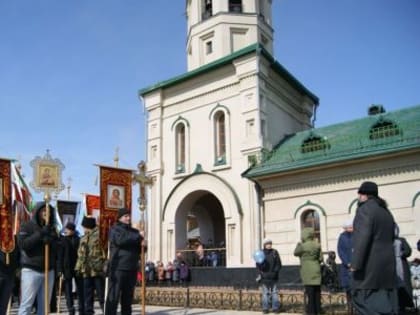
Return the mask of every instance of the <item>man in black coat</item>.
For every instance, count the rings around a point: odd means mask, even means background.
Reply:
[[[359,197],[359,204],[354,221],[353,244],[353,250],[351,262],[351,269],[353,272],[353,281],[352,285],[353,293],[353,304],[359,315],[373,315],[398,314],[398,304],[396,290],[396,275],[395,258],[393,245],[394,239],[394,219],[385,202],[382,198],[378,197],[378,188],[375,182],[363,182],[358,191]]]
[[[110,256],[108,264],[108,274],[110,283],[105,308],[105,315],[116,315],[118,303],[121,299],[121,315],[131,315],[132,309],[132,303],[137,276],[137,272],[139,268],[140,251],[143,238],[139,230],[131,227],[131,210],[123,208],[118,211],[118,221],[110,230],[109,235],[110,249]]]
[[[67,308],[70,315],[74,315],[75,311],[73,295],[73,278],[75,281],[77,294],[79,314],[84,315],[84,301],[83,282],[83,278],[77,275],[76,276],[75,267],[77,260],[77,255],[80,239],[76,232],[76,227],[74,223],[68,222],[65,227],[64,235],[60,240],[60,248],[57,272],[61,273],[64,279],[64,288]]]
[[[55,224],[54,208],[49,204],[49,216],[47,220],[46,202],[38,202],[33,211],[33,216],[31,220],[26,222],[22,225],[18,235],[18,244],[21,251],[21,301],[19,309],[19,315],[30,315],[36,297],[37,303],[37,315],[44,315],[45,260],[48,259],[48,301],[50,301],[54,284],[56,261],[57,257],[58,235]],[[45,245],[49,245],[49,256],[45,258]]]

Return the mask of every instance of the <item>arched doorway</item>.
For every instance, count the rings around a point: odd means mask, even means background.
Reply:
[[[226,266],[225,252],[226,248],[226,242],[225,217],[222,205],[215,195],[205,190],[197,190],[187,195],[180,204],[176,212],[175,219],[175,237],[176,251],[183,252],[191,266]],[[201,254],[201,248],[204,250]]]

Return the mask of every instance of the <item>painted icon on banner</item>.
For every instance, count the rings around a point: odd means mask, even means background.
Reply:
[[[58,182],[58,170],[57,172],[58,167],[56,165],[44,164],[39,164],[39,169],[38,174],[40,175],[38,178],[38,185],[39,187],[52,188],[57,188]]]
[[[107,184],[107,207],[110,208],[114,208],[116,209],[121,208],[124,206],[125,194],[125,187],[123,186]]]

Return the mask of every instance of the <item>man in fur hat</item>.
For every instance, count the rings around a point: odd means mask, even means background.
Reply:
[[[367,181],[362,184],[358,191],[358,207],[353,224],[353,249],[351,261],[351,270],[353,271],[352,294],[353,304],[358,314],[363,315],[388,315],[398,314],[398,302],[396,288],[396,269],[393,242],[394,244],[394,219],[384,200],[378,196],[378,187],[376,183]]]
[[[103,310],[104,306],[104,274],[105,254],[101,246],[99,234],[99,229],[96,224],[96,219],[93,217],[85,216],[82,221],[82,226],[85,232],[84,236],[80,239],[80,243],[78,251],[78,258],[76,263],[75,272],[83,278],[84,301],[85,300],[84,306],[85,314],[89,315],[94,314],[94,295],[95,291],[101,307]]]

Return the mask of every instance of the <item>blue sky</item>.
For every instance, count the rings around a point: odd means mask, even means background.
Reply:
[[[32,169],[29,163],[36,156],[43,156],[48,148],[54,158],[59,158],[66,167],[63,173],[64,185],[68,176],[72,178],[71,200],[80,200],[83,192],[98,193],[99,187],[94,185],[98,171],[94,164],[113,165],[114,149],[119,146],[120,167],[135,168],[140,160],[145,159],[144,114],[142,105],[137,96],[137,90],[186,72],[186,23],[183,0],[132,0],[118,1],[105,0],[43,1],[0,0],[0,157],[20,158],[27,181],[32,180]],[[365,116],[370,104],[383,104],[388,111],[420,104],[420,0],[273,0],[273,20],[275,32],[274,55],[281,64],[320,99],[316,122],[317,127]],[[67,198],[65,191],[59,198]]]

